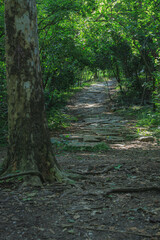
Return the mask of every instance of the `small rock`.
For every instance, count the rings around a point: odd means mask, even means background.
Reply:
[[[100,142],[101,141],[101,137],[96,136],[92,135],[85,135],[83,138],[84,142]]]
[[[139,141],[144,142],[154,142],[156,139],[152,136],[143,136],[145,137],[141,137],[140,136]]]

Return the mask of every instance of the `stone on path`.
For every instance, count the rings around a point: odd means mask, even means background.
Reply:
[[[61,137],[66,140],[83,140],[83,136],[85,135],[81,134],[77,133],[78,134],[62,134]]]
[[[95,141],[94,143],[92,142],[93,143],[89,142],[85,142],[71,141],[73,142],[69,142],[68,145],[68,146],[75,147],[80,147],[78,148],[85,147],[94,147],[98,145]]]
[[[118,136],[107,136],[106,138],[106,142],[110,143],[119,142],[123,142],[126,140],[122,137]]]
[[[97,129],[93,129],[92,132],[93,132],[97,135],[102,136],[115,136],[123,134],[121,133],[123,132],[116,129],[112,130],[112,129],[105,130],[107,129],[102,130],[104,129],[99,130]]]
[[[66,107],[67,111],[71,110],[72,114],[76,116],[80,116],[80,120],[72,123],[72,132],[65,134],[59,135],[59,138],[51,138],[52,143],[59,141],[64,141],[68,146],[85,147],[90,146],[88,147],[93,147],[101,143],[114,144],[126,141],[125,140],[124,137],[128,134],[127,136],[130,136],[130,130],[127,129],[127,120],[124,120],[122,116],[117,116],[112,112],[107,111],[107,101],[109,101],[109,97],[107,96],[106,85],[105,83],[95,83],[89,87],[85,87],[82,91],[78,93],[78,98],[75,97],[73,101]],[[140,141],[152,141],[152,139],[148,139],[141,138]]]
[[[154,142],[155,140],[156,139],[152,136],[142,136],[144,137],[140,137],[138,140],[142,142]]]
[[[83,141],[86,142],[101,142],[99,141],[104,140],[104,137],[100,136],[92,135],[86,135],[83,137]]]

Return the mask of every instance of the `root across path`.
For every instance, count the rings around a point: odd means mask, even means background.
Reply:
[[[66,170],[69,174],[78,174],[83,177],[76,181],[75,185],[71,185],[60,183],[56,183],[48,185],[44,185],[40,188],[27,187],[23,188],[19,187],[18,183],[23,176],[17,176],[17,178],[4,180],[0,182],[0,211],[1,215],[0,236],[0,240],[37,240],[39,239],[56,240],[145,240],[149,239],[156,240],[160,239],[160,148],[157,142],[151,138],[146,141],[139,137],[135,134],[136,130],[134,120],[128,119],[115,113],[112,109],[112,94],[115,90],[115,82],[111,80],[107,83],[94,83],[90,87],[86,87],[75,95],[70,101],[66,107],[64,112],[76,118],[66,130],[50,134],[53,147],[61,145],[62,147],[61,151],[56,151],[56,157],[62,168]],[[1,157],[5,156],[5,151],[1,152]]]

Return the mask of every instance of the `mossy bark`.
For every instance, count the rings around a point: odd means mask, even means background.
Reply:
[[[3,165],[3,173],[9,173],[18,171],[23,172],[31,170],[32,171],[37,171],[41,173],[45,181],[52,181],[60,176],[60,168],[54,156],[49,136],[48,131],[45,113],[43,92],[39,54],[37,26],[37,17],[36,4],[35,0],[7,0],[5,3],[5,16],[6,38],[6,56],[8,100],[8,116],[9,138],[8,156]],[[39,181],[37,177],[25,177],[25,180],[35,182]]]

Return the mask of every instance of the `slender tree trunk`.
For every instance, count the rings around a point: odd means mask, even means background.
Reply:
[[[98,79],[98,72],[96,68],[94,75],[94,81],[97,81]]]
[[[115,75],[116,79],[120,88],[121,93],[123,93],[123,89],[122,88],[120,75],[119,70],[118,64],[116,60],[115,61],[115,72],[116,70]],[[113,70],[113,72],[114,72],[114,71]]]
[[[156,107],[155,100],[155,96],[156,84],[156,80],[154,76],[152,78],[152,98],[153,102],[152,107],[153,105],[153,111],[156,112]]]
[[[8,100],[8,116],[9,138],[8,156],[3,165],[3,173],[23,172],[30,171],[40,172],[45,182],[46,181],[52,181],[61,178],[61,172],[53,153],[48,132],[44,106],[43,87],[42,89],[41,71],[39,57],[39,52],[37,28],[37,17],[36,4],[35,0],[7,0],[5,3],[5,14],[6,36],[6,53]],[[40,180],[39,176],[27,176],[24,180],[33,184],[39,184]]]

